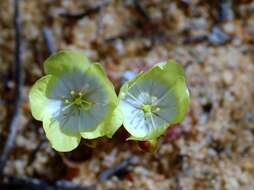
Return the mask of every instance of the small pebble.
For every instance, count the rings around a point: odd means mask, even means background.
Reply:
[[[220,45],[224,44],[230,40],[230,36],[223,31],[222,30],[222,29],[216,26],[214,27],[213,27],[211,32],[208,36],[208,41],[213,45]]]

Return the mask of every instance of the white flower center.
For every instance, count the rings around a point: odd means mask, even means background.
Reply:
[[[77,107],[78,109],[82,109],[87,110],[91,108],[95,103],[93,102],[88,101],[86,98],[85,93],[81,91],[77,92],[73,90],[71,90],[70,93],[71,97],[69,99],[65,98],[64,101],[65,105],[62,110],[63,111],[64,111],[70,107],[73,106]]]
[[[144,113],[144,114],[148,116],[149,115],[160,111],[160,106],[159,108],[156,102],[158,98],[154,96],[151,96],[147,93],[145,93],[145,99],[143,99],[143,103],[140,107],[140,108]]]

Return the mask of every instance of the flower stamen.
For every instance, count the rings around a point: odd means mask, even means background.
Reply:
[[[71,90],[70,92],[71,98],[69,99],[65,99],[63,100],[65,104],[67,104],[66,106],[62,108],[62,111],[64,111],[72,106],[74,106],[78,109],[81,110],[79,109],[84,109],[86,110],[91,108],[94,104],[93,102],[89,102],[85,97],[85,93],[82,91],[77,91]]]
[[[62,111],[65,111],[73,105],[74,105],[74,102],[71,103],[62,108]]]
[[[70,91],[71,96],[74,96],[75,95],[75,91],[73,90]]]
[[[81,97],[84,95],[83,92],[79,92],[78,94],[80,98]]]
[[[161,111],[160,110],[160,108],[158,107],[154,110],[157,112]]]

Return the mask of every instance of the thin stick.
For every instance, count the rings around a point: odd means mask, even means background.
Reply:
[[[45,27],[43,29],[43,36],[46,43],[47,49],[48,49],[48,53],[51,54],[55,52],[56,52],[56,46],[55,48],[54,38],[52,32],[49,28]]]
[[[148,20],[149,22],[150,18],[148,14],[145,10],[143,6],[141,5],[139,0],[133,0],[133,3],[137,11],[144,17],[147,22]]]
[[[104,7],[108,5],[108,4],[112,2],[110,1],[106,1],[101,4],[93,7],[91,7],[86,10],[82,12],[76,13],[62,13],[59,15],[67,19],[73,19],[78,20],[83,18],[84,17],[94,14],[98,12]]]
[[[0,174],[2,174],[7,159],[13,146],[15,137],[16,137],[17,129],[19,122],[19,117],[21,109],[22,92],[23,84],[23,74],[22,69],[21,54],[21,50],[20,45],[21,47],[20,24],[19,1],[19,0],[15,0],[14,3],[14,15],[15,35],[15,43],[16,41],[15,48],[15,77],[16,89],[15,100],[14,109],[10,125],[9,133],[7,139],[7,141],[4,147],[2,155],[0,158]]]
[[[57,189],[53,186],[51,186],[46,182],[42,180],[35,178],[28,177],[24,176],[19,177],[11,176],[5,176],[1,185],[3,186],[7,189],[25,189],[42,190],[55,190]]]
[[[40,142],[32,152],[30,156],[29,157],[27,164],[27,166],[31,165],[32,164],[36,157],[36,155],[39,151],[46,141],[46,139],[42,139]]]
[[[57,181],[54,183],[50,183],[41,179],[25,176],[19,176],[21,177],[15,176],[5,176],[3,180],[4,181],[0,183],[0,187],[2,186],[6,188],[21,189],[19,188],[38,190],[63,190],[61,189],[70,190],[96,190],[96,186],[94,185],[88,186],[84,186],[77,184],[70,182],[72,181],[62,180]]]
[[[111,176],[118,172],[125,170],[130,163],[131,161],[131,157],[128,158],[124,160],[120,163],[116,165],[114,165],[111,167],[107,169],[100,174],[98,178],[99,178],[100,181],[104,181],[110,177]]]
[[[72,183],[71,181],[65,180],[58,180],[55,184],[55,187],[56,185],[57,189],[61,189],[76,190],[96,190],[96,186],[95,185],[87,186],[82,186],[78,184]]]

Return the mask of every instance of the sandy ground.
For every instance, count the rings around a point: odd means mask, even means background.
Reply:
[[[254,4],[249,1],[234,1],[234,4],[229,1],[213,1],[213,2],[197,0],[189,1],[185,0],[179,1],[158,0],[140,1],[141,8],[130,0],[117,1],[111,0],[78,0],[74,1],[62,0],[58,1],[48,0],[33,1],[21,0],[22,56],[25,81],[23,90],[24,98],[22,105],[22,113],[14,148],[5,168],[5,174],[20,176],[31,176],[51,181],[65,178],[84,185],[97,184],[97,189],[106,189],[169,190],[173,189],[182,190],[201,190],[205,189],[248,190],[254,189],[254,82]],[[33,120],[29,108],[27,97],[28,92],[33,82],[43,75],[42,64],[48,53],[42,32],[45,27],[51,31],[53,35],[56,49],[74,49],[83,51],[92,61],[101,62],[117,90],[123,81],[128,79],[129,75],[146,69],[158,62],[171,58],[177,61],[185,67],[187,80],[191,95],[190,110],[185,119],[176,129],[169,130],[160,140],[157,153],[153,154],[147,151],[141,151],[136,142],[127,142],[121,141],[122,135],[120,131],[112,141],[102,139],[97,148],[93,149],[81,146],[74,153],[60,154],[52,150],[45,138],[41,123]],[[15,86],[12,80],[13,73],[14,37],[12,0],[2,0],[0,4],[0,115],[1,148],[7,135],[11,103]],[[103,182],[99,182],[98,177],[102,171],[130,157],[131,161],[127,167]]]

